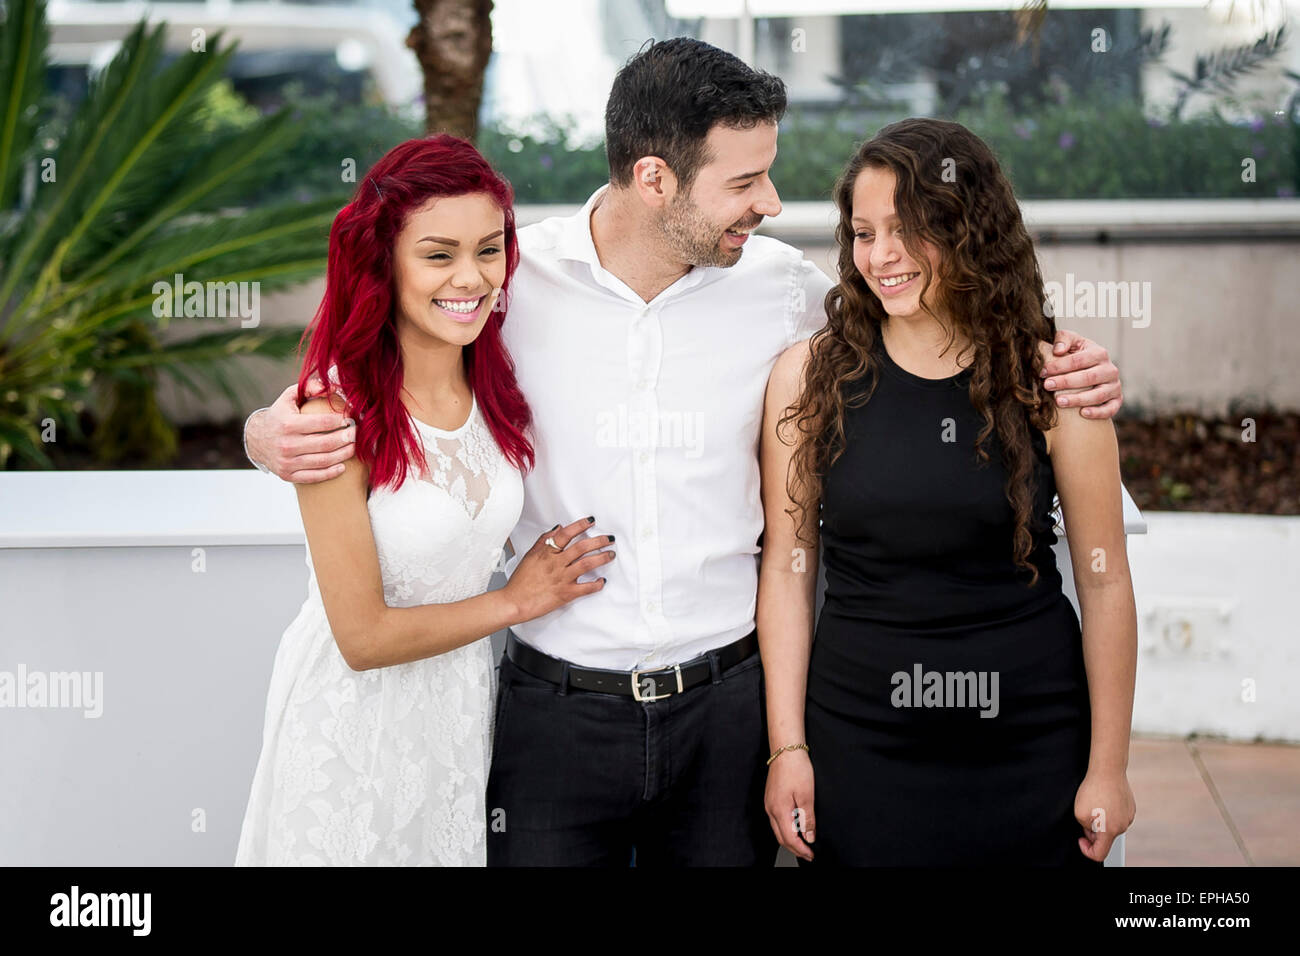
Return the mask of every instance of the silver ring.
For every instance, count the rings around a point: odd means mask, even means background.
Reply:
[[[544,543],[553,549],[557,552],[562,552],[563,549],[556,545],[552,537],[546,538]]]

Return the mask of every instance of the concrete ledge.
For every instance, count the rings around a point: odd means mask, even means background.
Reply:
[[[0,472],[0,549],[49,548],[304,544],[305,539],[293,486],[251,468],[243,470]]]

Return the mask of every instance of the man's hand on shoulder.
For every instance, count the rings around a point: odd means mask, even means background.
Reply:
[[[1053,357],[1045,363],[1042,373],[1045,387],[1055,393],[1058,407],[1078,407],[1085,418],[1112,418],[1122,406],[1122,390],[1118,369],[1111,361],[1107,351],[1104,347],[1068,330],[1058,330],[1053,347]]]
[[[252,416],[246,424],[245,439],[249,460],[265,465],[268,470],[283,480],[298,483],[315,483],[335,477],[343,472],[343,463],[355,454],[355,426],[341,397],[332,393],[328,399],[311,397],[324,395],[325,391],[319,380],[314,377],[308,382],[307,395],[310,400],[302,410],[296,404],[297,384],[287,387],[270,407]]]

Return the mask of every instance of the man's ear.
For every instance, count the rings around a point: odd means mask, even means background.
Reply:
[[[654,209],[662,208],[672,201],[677,189],[677,180],[671,169],[659,156],[646,156],[637,161],[633,169],[633,189],[647,207]]]

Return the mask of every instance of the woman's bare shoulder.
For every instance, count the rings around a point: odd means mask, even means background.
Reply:
[[[348,406],[337,392],[308,399],[300,407],[300,411],[305,414],[322,414],[335,413],[348,414]]]
[[[789,347],[777,358],[769,377],[769,389],[774,387],[784,394],[797,394],[806,364],[811,353],[810,339],[802,339]]]

